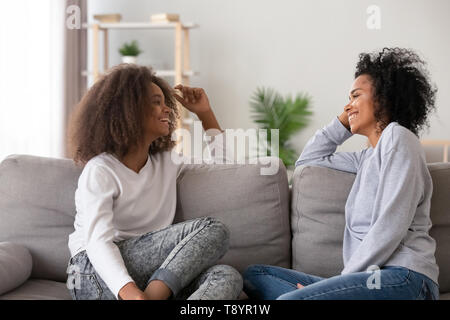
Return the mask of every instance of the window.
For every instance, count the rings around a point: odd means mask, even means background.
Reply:
[[[12,1],[0,1],[0,162],[9,154],[28,154],[53,157],[62,157],[64,149],[63,124],[63,89],[64,1],[58,0],[16,0]]]

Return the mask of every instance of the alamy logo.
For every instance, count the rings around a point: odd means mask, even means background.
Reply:
[[[373,30],[377,30],[381,29],[381,10],[379,6],[375,5],[371,5],[367,8],[366,13],[370,15],[369,16],[366,23],[368,29]]]
[[[77,29],[81,29],[81,10],[79,6],[75,5],[71,5],[67,7],[66,12],[66,13],[71,15],[67,17],[66,21],[66,25],[68,29],[72,30]]]
[[[368,273],[372,273],[368,278],[366,282],[367,288],[371,290],[374,289],[381,289],[381,272],[379,267],[375,265],[370,265],[366,272]]]
[[[69,290],[74,289],[80,289],[81,287],[80,270],[78,266],[70,264],[67,269],[68,278],[66,284],[66,285]]]
[[[228,129],[222,134],[216,129],[209,129],[203,135],[201,121],[194,121],[193,132],[193,138],[189,130],[182,128],[176,130],[172,133],[171,140],[180,142],[181,150],[173,150],[171,157],[172,161],[176,164],[199,164],[203,163],[214,164],[260,164],[266,166],[260,168],[260,175],[276,175],[279,169],[279,129],[270,129],[270,139],[268,135],[268,129]],[[205,148],[203,142],[210,142],[215,140]],[[192,153],[192,157],[188,156]]]

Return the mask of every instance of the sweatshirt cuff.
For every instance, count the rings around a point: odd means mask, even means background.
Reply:
[[[125,276],[121,278],[119,278],[112,284],[110,289],[111,291],[115,296],[117,300],[121,300],[121,298],[119,296],[119,292],[126,284],[130,282],[134,282],[134,280],[129,276]]]
[[[324,128],[324,129],[328,136],[338,145],[340,145],[353,135],[340,121],[337,116]]]

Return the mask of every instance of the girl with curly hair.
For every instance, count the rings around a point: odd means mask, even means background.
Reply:
[[[349,96],[349,101],[343,112],[309,140],[296,164],[326,167],[357,174],[345,206],[345,228],[343,242],[343,254],[344,268],[340,275],[329,278],[306,274],[298,271],[263,265],[251,265],[244,274],[244,289],[250,297],[265,299],[297,300],[304,299],[439,299],[438,275],[439,271],[435,258],[435,240],[428,234],[431,227],[430,208],[432,189],[432,180],[426,164],[424,152],[417,135],[419,131],[427,122],[428,115],[434,107],[436,89],[431,85],[424,63],[413,51],[399,48],[384,48],[381,52],[360,54]],[[354,134],[367,136],[370,146],[359,152],[335,152],[337,147]]]
[[[171,160],[171,151],[175,144],[171,137],[175,129],[178,116],[175,98],[190,111],[196,113],[205,130],[221,130],[212,110],[207,96],[203,89],[186,87],[181,85],[174,87],[182,92],[183,97],[175,93],[163,79],[155,76],[148,67],[124,64],[114,68],[94,84],[81,101],[71,119],[69,134],[74,162],[84,166],[79,179],[75,195],[76,213],[74,225],[75,230],[69,237],[70,260],[68,264],[68,287],[73,299],[131,299],[135,300],[176,299],[236,299],[242,288],[242,278],[238,271],[228,265],[216,265],[217,261],[227,252],[229,244],[229,231],[224,224],[211,217],[199,218],[172,225],[176,207],[176,180],[182,166]]]

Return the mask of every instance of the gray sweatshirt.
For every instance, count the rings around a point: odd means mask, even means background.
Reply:
[[[366,271],[371,266],[401,266],[423,274],[438,284],[439,270],[434,256],[436,243],[429,233],[432,224],[430,218],[430,205],[432,193],[432,180],[426,165],[425,156],[419,140],[412,132],[395,122],[391,122],[383,131],[375,148],[370,147],[358,152],[335,152],[337,147],[352,135],[336,117],[330,124],[318,131],[308,142],[295,165],[309,165],[326,167],[356,174],[355,180],[348,196],[345,208],[345,229],[343,241],[343,253],[344,267],[342,274]]]

